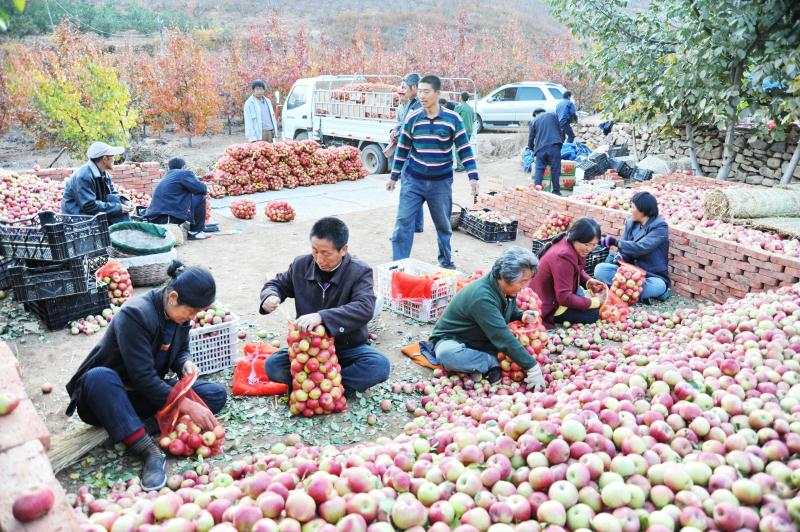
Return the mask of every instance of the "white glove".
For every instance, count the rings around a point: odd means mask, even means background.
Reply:
[[[530,390],[538,392],[544,391],[546,385],[540,366],[537,364],[528,370],[526,375],[525,382]]]

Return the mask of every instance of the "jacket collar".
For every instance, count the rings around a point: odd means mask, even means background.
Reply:
[[[348,252],[343,258],[341,263],[335,272],[330,281],[331,284],[340,284],[341,280],[344,275],[344,271],[348,268],[352,258]],[[321,278],[318,278],[316,268],[317,268],[316,263],[311,255],[309,255],[310,261],[307,269],[305,273],[305,280],[312,281],[321,282]]]
[[[563,247],[562,255],[575,265],[582,266],[585,264],[585,260],[580,257],[572,244],[564,237],[560,243]]]
[[[104,174],[96,165],[92,160],[88,161],[88,166],[91,172],[94,177],[102,177]]]

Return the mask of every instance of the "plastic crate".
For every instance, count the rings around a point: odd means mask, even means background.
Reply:
[[[107,220],[103,213],[92,216],[58,214],[47,211],[13,224],[0,224],[0,254],[12,258],[48,261],[62,261],[86,255],[109,247],[110,243]]]
[[[10,271],[10,267],[16,263],[15,259],[7,258],[0,257],[0,290],[9,290],[12,286]]]
[[[633,171],[630,177],[633,181],[642,182],[650,180],[652,178],[654,171],[636,167]]]
[[[585,260],[585,270],[589,276],[593,275],[596,265],[605,261],[609,254],[609,249],[603,246],[599,245],[588,254]]]
[[[436,321],[443,314],[444,310],[454,294],[454,285],[456,278],[464,276],[462,272],[444,269],[412,258],[408,258],[376,266],[374,272],[375,278],[376,292],[379,298],[383,297],[384,305],[391,311],[425,323]],[[413,299],[393,298],[391,288],[392,275],[393,271],[401,271],[413,275],[432,275],[438,273],[444,277],[434,284],[431,299]]]
[[[536,256],[540,258],[543,254],[550,246],[554,241],[564,236],[565,232],[563,232],[546,239],[533,239],[531,247],[532,251]]]
[[[46,266],[31,266],[19,264],[12,265],[9,269],[15,300],[23,303],[40,300],[57,298],[86,293],[92,285],[92,279],[88,265],[88,259],[84,257],[80,259],[74,259],[58,264],[53,264]]]
[[[516,220],[505,224],[487,221],[482,220],[465,209],[463,209],[462,214],[460,229],[484,242],[492,243],[512,241],[516,239],[518,224]],[[484,208],[483,212],[489,212],[492,210]]]
[[[100,314],[105,309],[110,307],[107,291],[105,287],[94,284],[86,293],[77,295],[31,302],[25,304],[26,309],[38,316],[50,331],[65,328],[70,322],[87,316]]]
[[[233,367],[236,354],[236,338],[238,319],[234,318],[233,320],[190,330],[189,335],[189,347],[190,357],[199,369],[199,374],[204,375]]]

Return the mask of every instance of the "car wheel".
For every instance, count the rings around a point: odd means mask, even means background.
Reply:
[[[309,137],[309,132],[307,131],[300,131],[295,134],[294,139],[299,141],[302,140],[307,140]]]
[[[360,153],[361,160],[367,170],[371,174],[378,174],[385,173],[387,168],[387,158],[384,156],[383,151],[379,145],[375,144],[369,144],[364,146]]]
[[[482,131],[484,127],[483,122],[483,121],[480,115],[476,115],[476,124],[475,129],[476,133],[478,133]]]

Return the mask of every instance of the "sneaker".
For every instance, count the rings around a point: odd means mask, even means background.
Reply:
[[[164,487],[166,483],[166,456],[159,448],[150,435],[146,435],[127,449],[129,453],[140,458],[143,463],[141,478],[141,486],[144,491],[157,491]]]
[[[441,268],[452,270],[457,270],[457,268],[455,264],[451,263],[449,264],[445,265],[441,265],[440,264]]]
[[[502,376],[500,367],[494,367],[489,370],[484,376],[484,377],[491,385],[500,381]]]
[[[188,236],[188,240],[203,240],[211,237],[209,235],[202,231],[200,231],[196,233],[189,233]]]

